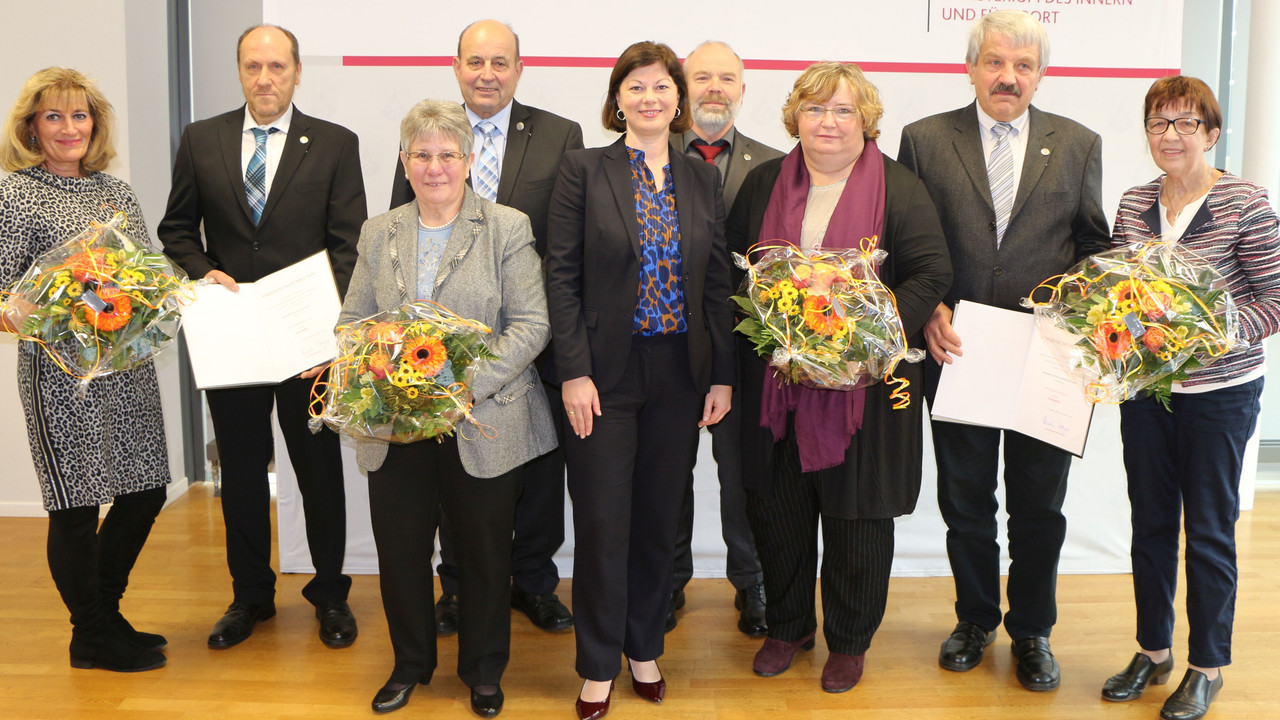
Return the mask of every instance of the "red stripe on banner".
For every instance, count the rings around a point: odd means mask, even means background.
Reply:
[[[1047,75],[1059,77],[1097,78],[1126,78],[1151,79],[1180,74],[1177,68],[1107,68],[1085,67],[1050,67]],[[452,64],[453,56],[342,56],[343,66],[380,67],[446,67]],[[878,62],[857,63],[867,73],[962,74],[966,72],[964,63]],[[546,56],[527,56],[523,58],[525,66],[571,68],[612,68],[617,59],[608,57]],[[802,71],[813,63],[806,60],[748,60],[743,61],[747,69]]]

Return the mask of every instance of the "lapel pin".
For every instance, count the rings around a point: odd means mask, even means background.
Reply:
[[[1051,154],[1051,152],[1049,148],[1045,147],[1040,149],[1040,151],[1042,155],[1047,156]]]
[[[516,126],[516,130],[519,131],[523,131],[525,126],[526,125],[522,122],[518,122]]]
[[[744,154],[742,158],[746,161],[750,161],[753,157],[749,154]]]
[[[299,138],[299,142],[302,144],[306,144],[309,142],[309,138],[304,135]]]

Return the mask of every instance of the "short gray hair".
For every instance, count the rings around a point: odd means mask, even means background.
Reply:
[[[1039,62],[1038,73],[1042,78],[1049,65],[1049,41],[1047,33],[1043,25],[1029,13],[1018,10],[1000,10],[983,16],[972,28],[969,35],[966,63],[971,66],[976,65],[982,45],[990,34],[999,34],[1005,36],[1014,44],[1020,46],[1034,46],[1038,48]]]
[[[468,118],[461,105],[457,102],[425,99],[413,106],[401,122],[400,131],[400,143],[402,152],[408,152],[413,141],[423,136],[451,137],[456,140],[460,151],[465,155],[471,155],[473,144],[473,132]]]

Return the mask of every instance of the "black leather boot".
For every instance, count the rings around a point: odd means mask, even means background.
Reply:
[[[140,647],[151,650],[157,650],[168,645],[165,636],[136,630],[120,612],[120,601],[127,587],[129,576],[146,541],[156,518],[166,499],[166,491],[164,486],[149,490],[117,497],[97,533],[97,570],[102,607],[108,622],[122,635]]]

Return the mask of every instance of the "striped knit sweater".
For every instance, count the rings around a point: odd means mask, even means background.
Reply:
[[[1262,340],[1280,330],[1280,226],[1263,187],[1225,172],[1211,189],[1205,201],[1178,242],[1205,259],[1226,278],[1230,292],[1238,307],[1242,338],[1249,343],[1246,348],[1227,354],[1209,366],[1192,372],[1182,383],[1186,387],[1229,380],[1243,376],[1264,363]],[[1132,188],[1122,196],[1113,231],[1112,246],[1154,240],[1160,229],[1158,200],[1163,176],[1150,183]]]

